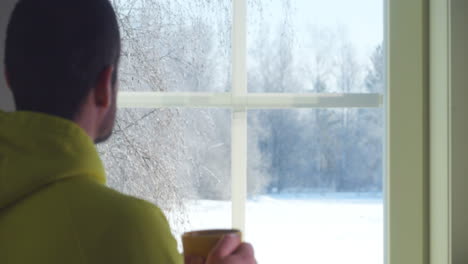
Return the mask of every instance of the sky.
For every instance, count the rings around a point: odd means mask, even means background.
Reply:
[[[297,41],[302,43],[305,37],[311,32],[311,28],[327,29],[344,32],[347,36],[346,37],[355,47],[360,57],[368,56],[373,49],[378,45],[382,43],[384,36],[384,0],[290,0],[291,6],[291,23],[295,29]],[[264,23],[272,24],[284,20],[285,0],[249,0],[260,2],[264,19]],[[257,12],[251,7],[250,17],[252,17],[253,12]],[[255,23],[248,23],[251,27]]]
[[[345,27],[348,32],[350,40],[360,49],[367,49],[372,48],[381,43],[383,39],[384,19],[383,0],[294,0],[293,2],[296,7],[297,16],[294,19],[296,23],[305,25],[309,23],[311,24],[320,25],[327,27]]]
[[[363,58],[368,56],[376,46],[382,43],[384,36],[384,6],[385,0],[247,0],[248,4],[248,31],[256,31],[257,26],[273,25],[284,20],[286,3],[290,3],[291,24],[295,31],[299,46],[311,31],[311,28],[316,28],[334,31],[339,30],[346,33],[348,39],[355,47],[359,57]],[[212,26],[216,26],[216,20],[227,15],[232,15],[232,11],[231,0],[221,0],[226,9],[222,10],[218,10],[210,8],[197,10],[201,6],[190,0],[178,0],[179,5],[189,7],[190,10],[201,15],[206,19],[215,18]],[[169,3],[172,1],[166,0],[158,0],[162,3]],[[259,17],[264,20],[259,25],[258,21]],[[129,0],[114,0],[124,2]],[[218,6],[209,4],[204,6]],[[181,6],[175,5],[174,8],[178,8]]]

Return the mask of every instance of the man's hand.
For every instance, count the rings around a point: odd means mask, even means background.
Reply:
[[[246,243],[242,243],[239,236],[235,235],[225,235],[218,243],[209,255],[206,261],[202,258],[190,257],[186,258],[185,264],[256,264],[253,248],[250,244]]]

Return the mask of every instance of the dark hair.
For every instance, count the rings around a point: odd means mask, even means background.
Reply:
[[[83,101],[93,87],[101,73],[109,66],[116,66],[113,78],[114,85],[117,78],[116,74],[121,48],[119,28],[114,10],[108,0],[20,0],[13,12],[8,26],[5,53],[5,64],[9,81],[18,110],[36,111],[58,116],[68,119],[73,119],[79,110]]]

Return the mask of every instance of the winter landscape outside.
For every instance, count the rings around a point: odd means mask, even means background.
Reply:
[[[246,240],[254,244],[259,263],[344,263],[376,264],[384,262],[383,157],[384,127],[384,108],[315,108],[305,109],[248,110],[248,190]],[[188,229],[231,228],[231,109],[167,108],[163,109],[119,108],[114,137],[98,148],[108,171],[108,184],[117,190],[152,201],[166,212],[176,237]],[[248,0],[248,91],[254,93],[385,93],[384,77],[383,0]],[[122,29],[123,47],[120,75],[120,91],[194,92],[231,92],[231,55],[232,1],[221,0],[113,0]]]

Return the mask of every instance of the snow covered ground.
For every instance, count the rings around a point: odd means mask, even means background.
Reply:
[[[259,264],[287,264],[291,263],[324,264],[380,264],[384,262],[384,228],[383,203],[380,196],[359,196],[352,194],[346,195],[310,195],[294,196],[290,195],[262,196],[248,201],[247,208],[247,219],[245,239],[253,244]],[[223,201],[213,201],[204,200],[189,203],[190,230],[217,228],[229,228],[231,224],[231,203]]]

